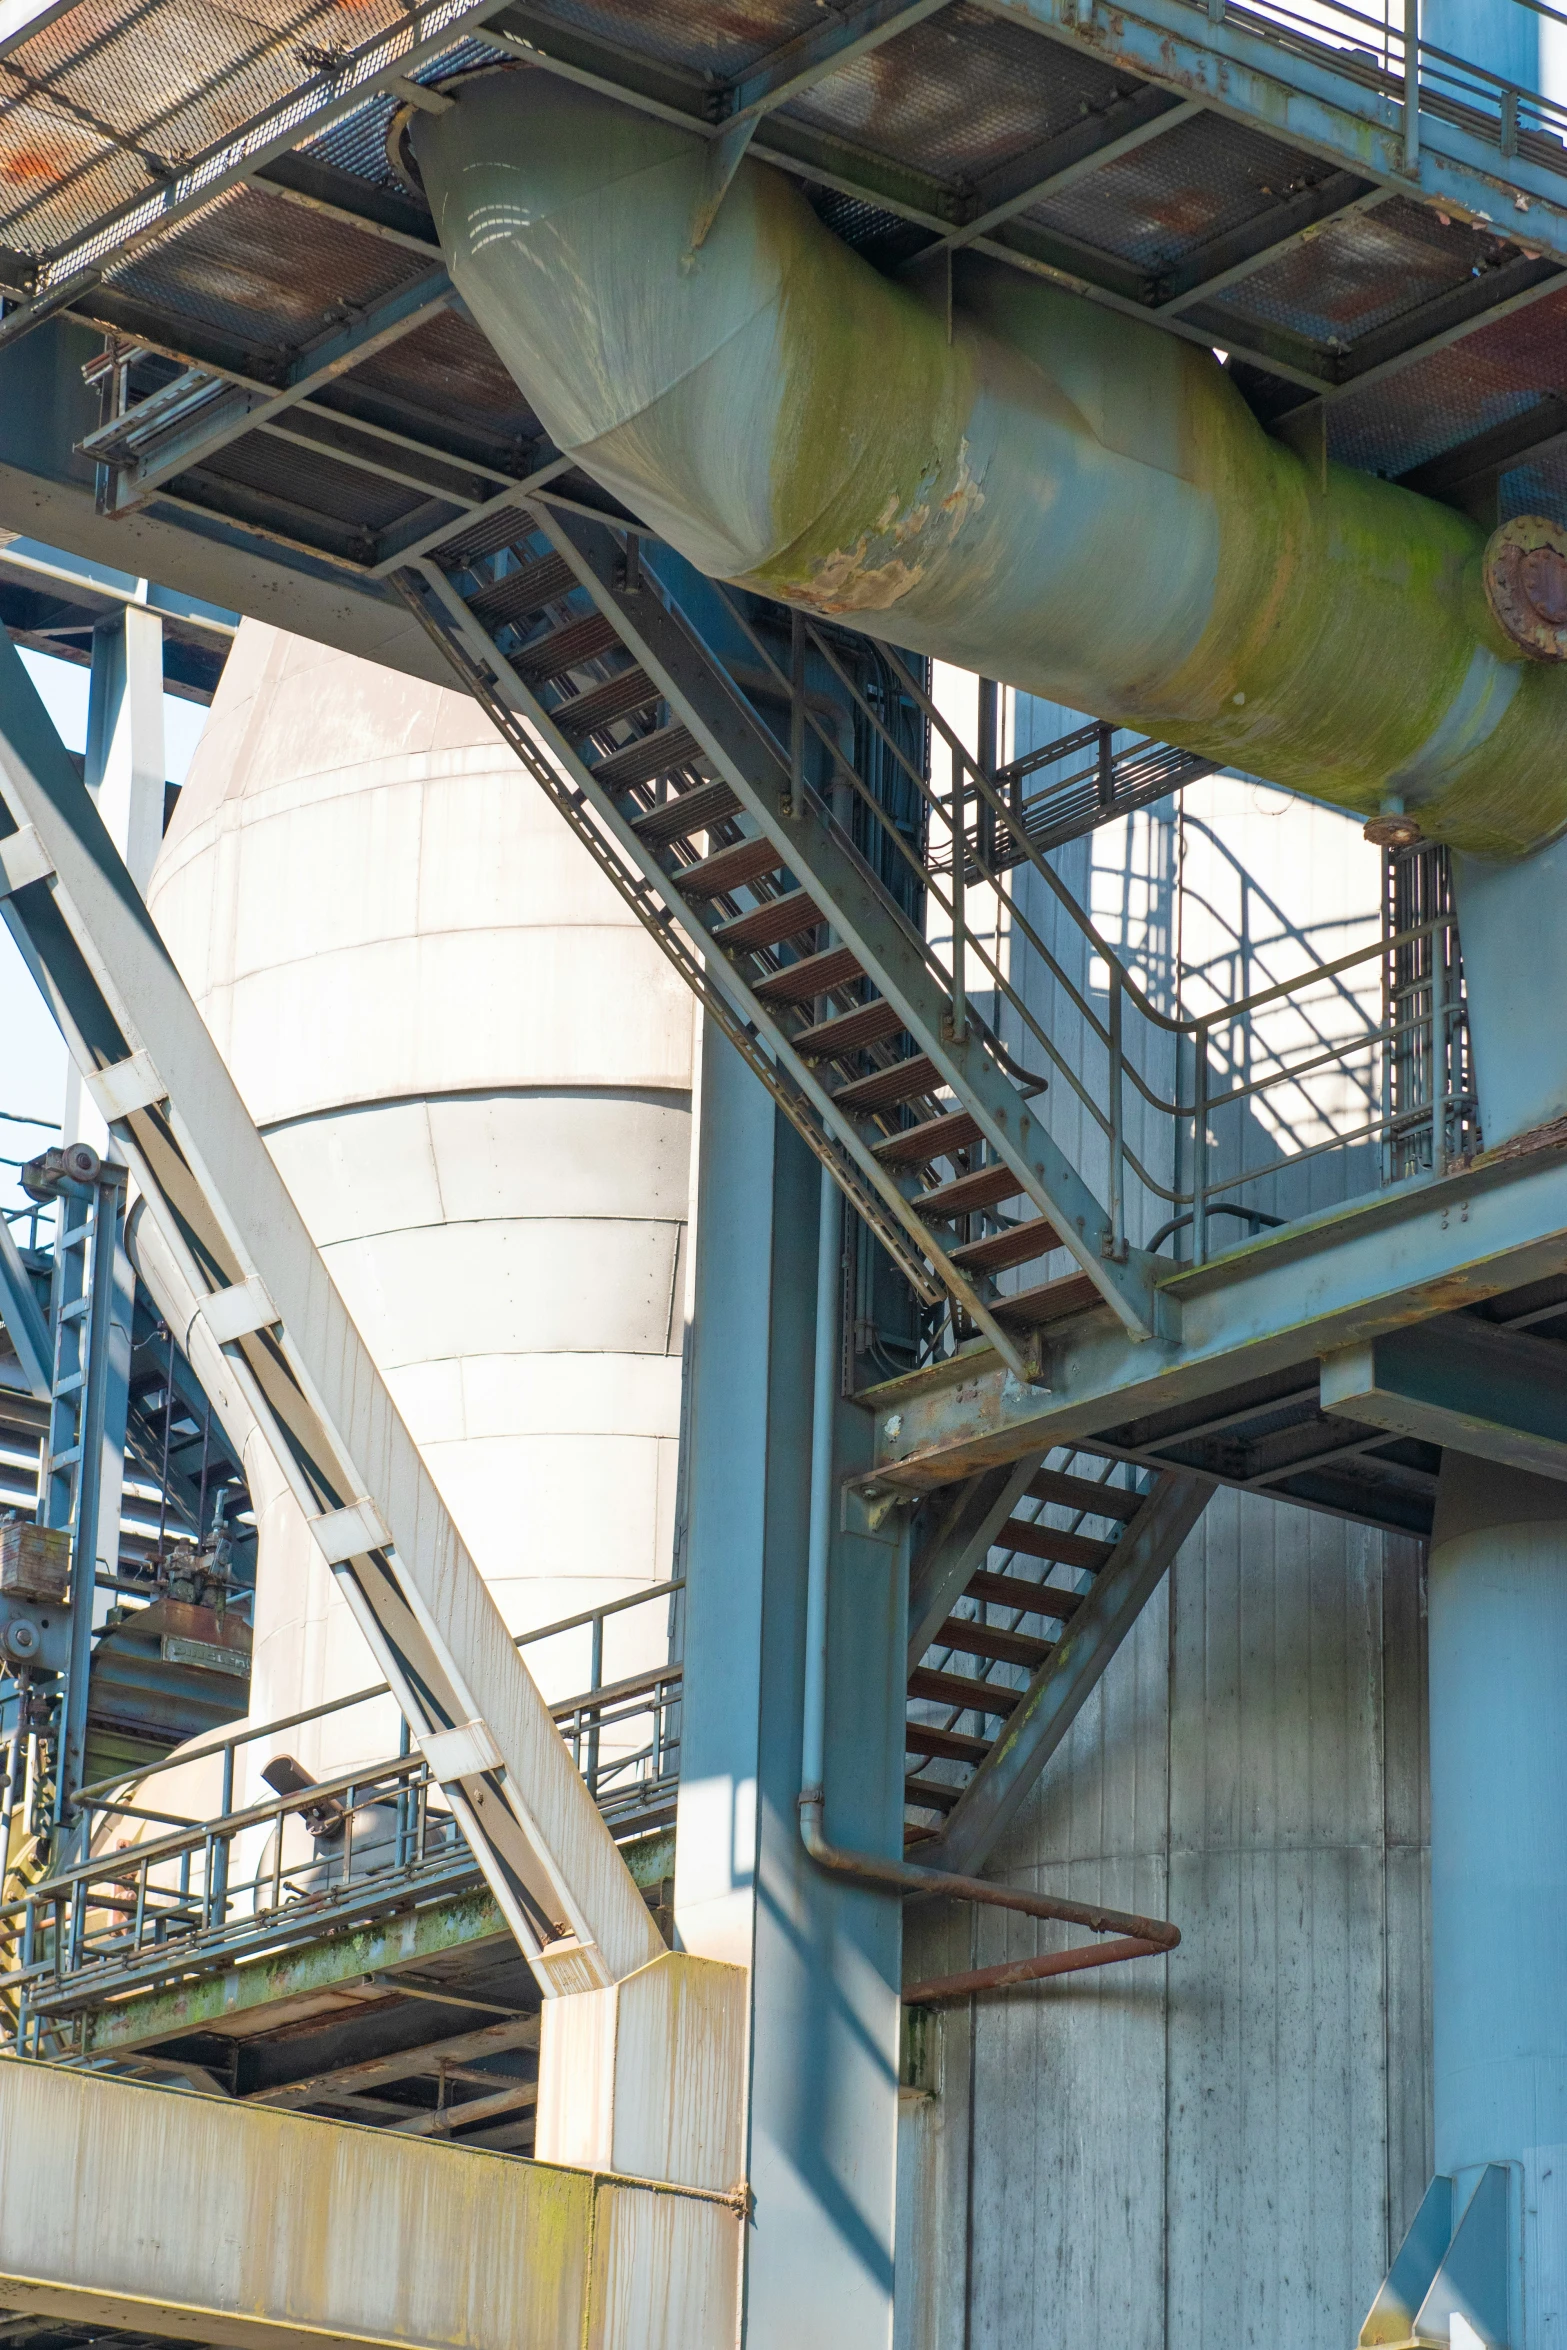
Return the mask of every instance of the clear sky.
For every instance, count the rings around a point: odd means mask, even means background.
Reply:
[[[0,1114],[0,1208],[11,1207],[23,1197],[15,1185],[14,1164],[46,1146],[52,1138],[44,1127],[16,1123],[23,1116],[58,1123],[62,1104],[66,1057],[63,1041],[9,934],[0,924]],[[21,655],[68,749],[82,751],[86,740],[88,673],[86,667],[26,651]],[[205,706],[165,695],[165,738],[169,779],[182,783],[206,716]]]

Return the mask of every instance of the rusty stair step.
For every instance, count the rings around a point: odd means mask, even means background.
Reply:
[[[569,739],[580,742],[599,730],[646,710],[662,700],[661,689],[634,665],[556,705],[548,715]]]
[[[906,1805],[924,1809],[938,1810],[944,1813],[953,1809],[961,1798],[963,1788],[938,1781],[923,1780],[917,1777],[909,1777],[905,1779],[904,1794]]]
[[[684,725],[675,721],[598,760],[593,769],[595,781],[612,795],[675,769],[688,767],[701,755],[695,739]],[[727,804],[722,813],[732,812],[737,803],[727,783],[699,787],[713,794],[722,793]],[[673,803],[647,814],[664,817],[672,812]],[[706,829],[706,821],[718,821],[718,815],[686,829]],[[682,835],[677,832],[642,837],[674,838]],[[689,790],[684,796],[689,801],[695,794]]]
[[[1082,1594],[1016,1577],[980,1570],[969,1580],[965,1595],[979,1602],[1003,1606],[1022,1612],[1068,1620],[1080,1604]]]
[[[914,1054],[870,1075],[853,1080],[833,1091],[834,1102],[855,1115],[869,1115],[899,1106],[906,1101],[935,1093],[944,1084],[933,1061],[926,1055]]]
[[[929,1220],[950,1220],[1017,1195],[1021,1188],[1018,1177],[1003,1165],[997,1164],[958,1177],[916,1196],[914,1203],[920,1215]]]
[[[1045,1218],[1035,1217],[1028,1222],[962,1245],[952,1251],[953,1262],[967,1272],[996,1274],[1032,1260],[1061,1245],[1058,1235]]]
[[[909,1722],[905,1730],[905,1752],[923,1755],[928,1758],[956,1761],[977,1765],[984,1760],[990,1750],[990,1742],[984,1739]]]
[[[930,1643],[931,1648],[953,1650],[1011,1664],[1034,1673],[1054,1652],[1054,1643],[971,1619],[948,1617]]]
[[[754,992],[762,1002],[777,1004],[805,1002],[847,985],[864,976],[863,966],[854,951],[846,946],[837,946],[803,957],[756,983]]]
[[[1143,1507],[1148,1495],[1120,1486],[1104,1484],[1092,1479],[1061,1471],[1041,1469],[1031,1481],[1027,1491],[1032,1498],[1123,1523],[1129,1522]]]
[[[529,683],[562,676],[567,672],[601,655],[621,642],[611,622],[601,613],[594,611],[570,618],[519,648],[511,657],[512,665]]]
[[[995,1538],[995,1546],[1095,1573],[1103,1567],[1112,1554],[1114,1544],[1058,1530],[1038,1521],[1012,1518],[1004,1524]]]
[[[990,1301],[991,1309],[1000,1320],[1027,1329],[1043,1327],[1101,1303],[1100,1293],[1091,1276],[1083,1272],[1076,1272],[1007,1296],[1000,1296]]]
[[[754,951],[784,942],[820,925],[824,918],[805,890],[797,889],[763,903],[749,912],[715,926],[712,936],[725,952]]]
[[[908,1697],[1004,1719],[1017,1709],[1022,1693],[967,1675],[921,1666],[911,1673],[908,1684]]]
[[[659,805],[631,816],[631,828],[647,843],[657,845],[707,830],[733,812],[737,804],[728,783],[717,781],[694,786]]]
[[[779,852],[765,837],[753,837],[731,844],[682,869],[673,877],[682,895],[693,900],[723,896],[764,876],[784,870]]]
[[[805,1058],[819,1061],[840,1058],[901,1031],[904,1023],[893,1005],[882,997],[847,1012],[831,1016],[796,1033],[790,1040],[795,1051]]]
[[[891,1167],[919,1166],[969,1146],[980,1140],[980,1127],[971,1114],[963,1109],[944,1113],[895,1134],[874,1145],[874,1154],[882,1164]]]

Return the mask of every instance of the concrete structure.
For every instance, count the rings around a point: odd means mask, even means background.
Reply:
[[[245,622],[153,875],[149,901],[163,933],[512,1630],[545,1624],[668,1577],[673,1548],[680,1404],[693,1029],[690,999],[512,762],[471,701]],[[252,1715],[263,1721],[365,1684],[364,1645],[273,1478],[258,1468],[262,1537]],[[313,1768],[395,1749],[391,1701],[301,1733],[300,1758]],[[606,1678],[663,1655],[664,1613],[653,1607],[612,1624]],[[585,1640],[531,1658],[554,1695],[587,1685]]]
[[[598,2177],[588,2170],[515,2163],[262,2109],[243,2110],[16,2062],[0,2069],[0,2294],[8,2307],[43,2318],[255,2350],[312,2341],[423,2350],[720,2350],[733,2340],[741,2214],[718,2196]],[[143,2163],[184,2215],[172,2241],[150,2232],[122,2182]]]

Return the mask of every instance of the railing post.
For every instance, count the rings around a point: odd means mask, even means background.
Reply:
[[[590,1793],[596,1797],[598,1792],[601,1717],[597,1708],[589,1716],[590,1726],[588,1731],[586,1780]],[[604,1622],[602,1614],[595,1614],[591,1627],[590,1691],[596,1692],[603,1686],[603,1644]]]
[[[1109,1036],[1109,1106],[1110,1128],[1109,1211],[1112,1254],[1120,1261],[1126,1252],[1125,1209],[1124,1056],[1123,1026],[1124,1014],[1124,990],[1119,965],[1110,965]]]
[[[790,609],[790,814],[797,819],[804,813],[804,758],[806,727],[805,689],[806,673],[806,639],[804,615],[797,609]]]
[[[1193,1262],[1203,1262],[1206,1256],[1206,1215],[1209,1172],[1208,1111],[1209,1101],[1208,1024],[1202,1021],[1194,1031],[1193,1239]]]
[[[1430,941],[1432,969],[1430,1062],[1432,1101],[1431,1169],[1434,1176],[1445,1172],[1447,1163],[1448,1108],[1451,1089],[1449,1040],[1450,916],[1445,920],[1433,905]]]
[[[409,1866],[413,1855],[411,1829],[414,1804],[409,1777],[405,1775],[400,1778],[397,1805],[397,1831],[396,1866],[399,1870]],[[406,1759],[411,1752],[411,1739],[407,1720],[404,1716],[400,1722],[399,1761]]]
[[[229,1866],[231,1841],[228,1835],[219,1834],[211,1859],[213,1920],[220,1928],[227,1922]],[[221,1818],[226,1821],[233,1808],[235,1749],[232,1740],[224,1745],[221,1780]]]
[[[1419,0],[1404,0],[1403,170],[1410,177],[1418,175],[1420,152],[1419,115]]]
[[[966,1041],[966,956],[967,936],[966,879],[967,849],[966,830],[967,770],[961,755],[954,749],[952,786],[949,803],[952,840],[951,901],[952,921],[950,1001],[947,1020],[950,1041],[958,1045]]]

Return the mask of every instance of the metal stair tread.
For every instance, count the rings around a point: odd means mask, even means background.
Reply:
[[[944,1082],[930,1057],[917,1053],[867,1076],[852,1080],[832,1091],[835,1104],[859,1116],[897,1107],[908,1100],[936,1093]]]
[[[713,939],[725,952],[754,951],[781,943],[819,925],[824,918],[804,889],[796,889],[714,927]]]
[[[927,1219],[950,1220],[1017,1195],[1021,1188],[1019,1178],[1004,1165],[995,1164],[958,1177],[917,1196],[916,1204],[921,1215]]]
[[[906,1805],[945,1812],[955,1808],[963,1792],[961,1788],[938,1781],[923,1781],[916,1777],[906,1777],[904,1784],[904,1796]]]
[[[554,553],[525,565],[496,582],[472,593],[465,600],[470,610],[487,624],[515,622],[519,617],[529,615],[570,592],[578,583],[574,571],[562,556]]]
[[[1055,1643],[971,1619],[948,1617],[930,1643],[931,1649],[953,1649],[1021,1667],[1032,1672],[1039,1669],[1054,1651]]]
[[[953,1262],[967,1273],[999,1273],[1035,1259],[1060,1246],[1059,1235],[1045,1218],[1037,1216],[1022,1224],[963,1244],[951,1252]]]
[[[991,1299],[991,1309],[1000,1321],[1030,1329],[1044,1327],[1099,1305],[1101,1294],[1091,1276],[1085,1272],[1076,1272],[1019,1292]]]
[[[875,1155],[882,1164],[889,1166],[919,1166],[969,1146],[980,1139],[980,1127],[970,1111],[959,1109],[942,1113],[915,1126],[903,1130],[874,1145]]]
[[[905,1024],[894,1006],[884,998],[877,998],[846,1013],[834,1015],[796,1033],[790,1040],[795,1051],[804,1058],[815,1060],[834,1060],[900,1032]]]
[[[1146,1493],[1054,1470],[1041,1469],[1032,1480],[1027,1490],[1031,1498],[1125,1523],[1140,1513],[1148,1497]]]
[[[673,878],[681,894],[691,900],[726,895],[766,874],[784,870],[778,849],[764,837],[753,837],[728,845],[676,873]]]
[[[643,841],[659,845],[705,831],[734,812],[737,802],[727,782],[717,781],[694,786],[653,808],[635,813],[630,819],[631,827]],[[625,783],[647,780],[647,774],[659,773],[659,765],[651,765],[643,776],[627,772]],[[629,754],[617,754],[594,771],[597,776]]]
[[[972,1577],[966,1588],[966,1596],[980,1602],[1008,1607],[1020,1612],[1067,1620],[1080,1605],[1083,1595],[1061,1588],[982,1570]]]
[[[595,732],[646,709],[662,700],[661,690],[634,665],[608,679],[587,688],[552,708],[549,714],[553,722],[570,738],[580,741]]]
[[[910,1722],[905,1728],[905,1751],[917,1753],[933,1758],[969,1763],[976,1766],[986,1758],[992,1742],[983,1739]]]
[[[995,1538],[995,1547],[1012,1550],[1093,1573],[1099,1572],[1112,1556],[1114,1544],[1053,1528],[1040,1521],[1012,1518],[1004,1524]]]
[[[620,643],[619,637],[607,617],[595,610],[572,616],[517,649],[511,661],[518,674],[531,682],[557,677],[596,658]]]
[[[1013,1712],[1021,1701],[1022,1692],[990,1683],[978,1677],[921,1666],[910,1674],[907,1693],[911,1699],[937,1703],[1004,1719]]]
[[[849,984],[864,976],[863,966],[852,948],[838,945],[801,958],[757,983],[754,991],[763,1002],[778,1003],[804,1002]]]

